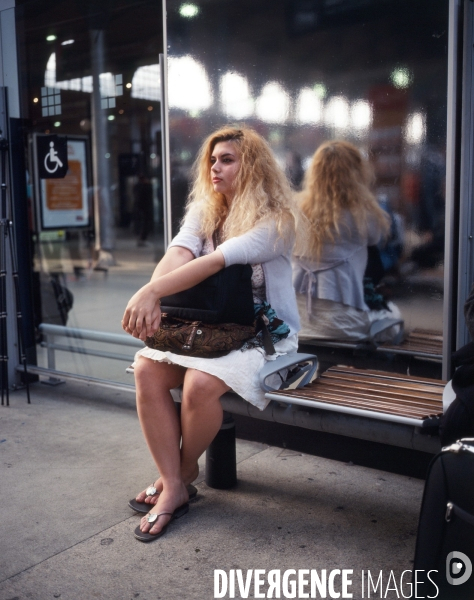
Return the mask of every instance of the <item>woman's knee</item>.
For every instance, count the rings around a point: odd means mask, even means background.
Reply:
[[[184,377],[184,369],[175,365],[167,363],[162,363],[154,361],[145,357],[139,357],[135,365],[134,372],[136,386],[138,391],[152,390],[156,393],[163,391],[168,391],[175,387],[181,385]]]
[[[216,377],[207,373],[201,371],[188,369],[184,381],[182,401],[184,405],[191,408],[195,406],[197,407],[201,406],[205,403],[219,403],[219,399],[221,395],[230,389],[223,381]]]

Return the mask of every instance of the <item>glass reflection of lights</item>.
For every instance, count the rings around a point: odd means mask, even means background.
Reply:
[[[196,4],[190,3],[184,3],[180,6],[179,10],[179,14],[183,17],[186,18],[192,18],[196,17],[199,13],[199,8]]]
[[[397,67],[391,72],[390,79],[392,83],[396,88],[403,89],[407,88],[412,82],[413,76],[410,70],[406,67]]]
[[[54,121],[54,127],[59,127],[61,126],[61,122],[60,121],[56,121],[55,123]]]
[[[66,40],[62,42],[61,43],[62,46],[65,46],[73,44],[76,41],[73,39],[69,39],[67,40]]]
[[[324,99],[327,95],[327,90],[326,86],[322,83],[318,83],[314,84],[313,89],[316,94],[320,99]]]
[[[109,154],[111,153],[106,153],[105,156],[105,158],[109,159],[111,155]]]
[[[50,56],[47,63],[45,73],[45,86],[47,87],[86,92],[91,93],[93,87],[92,80],[92,76],[89,76],[62,81],[56,81],[56,53],[53,52]]]
[[[155,159],[156,158],[156,154],[155,153],[151,153],[150,156],[151,159]]]
[[[353,102],[351,106],[351,123],[354,129],[358,130],[358,131],[367,129],[371,126],[372,122],[372,108],[369,102],[362,100],[358,100]]]
[[[132,88],[131,97],[141,99],[152,101],[161,101],[161,89],[159,64],[153,64],[140,67],[135,71],[132,79],[132,83],[127,83],[126,88]]]
[[[100,87],[100,93],[102,97],[114,97],[116,94],[115,76],[109,72],[107,73],[101,73],[99,77]]]
[[[242,119],[252,115],[254,108],[254,103],[251,96],[247,79],[238,73],[226,72],[221,79],[221,100],[223,113],[231,117],[238,119]]]
[[[39,102],[39,98],[35,97],[33,100],[34,103],[38,103]]]
[[[313,89],[306,87],[301,89],[297,99],[296,110],[296,120],[300,123],[318,123],[322,120],[323,108],[323,104],[319,95]]]
[[[180,57],[170,58],[168,62],[169,102],[170,107],[194,112],[206,109],[210,107],[212,103],[212,96],[210,83],[205,69],[202,64],[187,54],[186,56]]]
[[[57,39],[57,36],[53,34],[46,36],[46,40],[49,42],[54,41]]]
[[[404,136],[406,143],[415,145],[422,143],[424,140],[426,132],[426,118],[424,114],[420,112],[415,112],[408,115],[406,123],[404,130]]]
[[[109,118],[107,119],[111,121],[115,120],[115,116],[114,115],[110,115],[106,118]]]
[[[334,96],[329,99],[326,105],[325,110],[324,118],[326,125],[339,129],[346,129],[349,125],[350,109],[348,99],[342,96]]]
[[[84,92],[88,93],[92,93],[93,89],[93,80],[92,76],[88,76],[60,81],[56,81],[56,53],[53,52],[50,56],[47,63],[45,72],[44,83],[45,87]],[[113,98],[123,94],[122,78],[121,74],[115,75],[109,72],[99,74],[100,92],[102,98]]]
[[[271,123],[283,123],[288,119],[289,107],[290,103],[288,95],[282,86],[277,82],[268,82],[263,88],[261,94],[256,102],[256,115],[263,121]]]

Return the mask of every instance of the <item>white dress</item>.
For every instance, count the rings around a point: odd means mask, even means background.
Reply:
[[[158,362],[166,362],[206,372],[222,380],[235,392],[243,398],[263,411],[270,401],[266,399],[259,383],[259,373],[267,361],[274,360],[278,356],[297,351],[298,345],[297,335],[295,334],[274,344],[276,354],[267,356],[263,348],[251,348],[244,350],[235,350],[222,357],[209,359],[179,355],[171,352],[164,352],[146,347],[138,351],[135,356],[135,361],[140,357],[145,357]],[[259,303],[265,299],[265,284],[263,270],[260,265],[252,265],[253,270],[252,285],[254,296],[254,302]],[[268,384],[278,388],[281,380],[277,374],[267,380]],[[213,249],[210,240],[204,243],[202,254],[207,254]]]

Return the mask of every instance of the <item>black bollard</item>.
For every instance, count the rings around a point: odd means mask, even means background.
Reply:
[[[215,489],[229,489],[235,486],[237,482],[236,463],[236,446],[235,423],[230,413],[224,412],[223,422],[221,428],[207,450],[206,455],[206,474],[205,481],[208,486]]]

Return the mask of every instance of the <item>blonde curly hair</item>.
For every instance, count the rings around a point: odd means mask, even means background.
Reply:
[[[303,238],[297,240],[296,255],[319,259],[323,244],[328,241],[333,242],[342,237],[341,222],[344,212],[348,211],[352,216],[359,234],[367,236],[368,216],[375,217],[385,235],[389,233],[389,217],[379,205],[370,188],[374,178],[369,164],[354,145],[345,141],[332,140],[322,144],[315,153],[305,176],[303,189],[298,196],[299,207],[306,220],[311,233]]]
[[[202,145],[193,167],[193,185],[187,202],[186,213],[195,208],[199,209],[201,220],[201,232],[203,236],[210,237],[216,229],[220,227],[222,241],[245,233],[254,227],[257,223],[270,218],[275,222],[279,235],[286,239],[295,233],[296,211],[290,186],[285,175],[279,166],[267,142],[253,129],[246,127],[225,126],[208,136]],[[223,194],[214,191],[211,173],[211,157],[217,143],[231,141],[238,151],[240,160],[240,169],[234,181],[235,194],[229,208]]]

